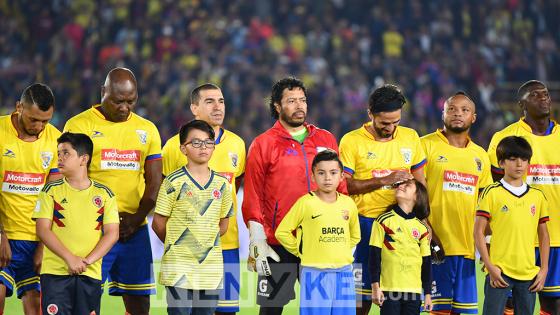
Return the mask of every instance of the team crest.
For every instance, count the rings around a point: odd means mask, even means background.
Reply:
[[[223,194],[219,191],[221,190],[215,189],[212,192],[212,197],[217,200],[218,199],[220,199],[222,195]]]
[[[136,132],[139,138],[139,140],[141,143],[142,144],[146,144],[147,142],[147,132],[144,130],[136,130]]]
[[[536,212],[536,206],[534,205],[532,205],[530,209],[530,212],[532,216],[535,216]]]
[[[236,153],[230,152],[229,151],[229,156],[231,160],[232,166],[235,168],[237,168],[238,162],[238,155]]]
[[[342,210],[342,218],[345,220],[349,220],[349,210]]]
[[[102,198],[99,196],[94,196],[92,200],[94,205],[99,208],[103,207],[102,206]]]
[[[58,314],[59,309],[57,305],[55,304],[49,304],[47,307],[47,312],[49,315],[53,315]]]
[[[411,232],[412,236],[416,239],[419,239],[420,237],[420,233],[418,229],[414,228],[413,228]]]
[[[411,164],[412,152],[412,150],[407,148],[401,148],[401,154],[403,158],[405,164]]]
[[[45,151],[40,153],[42,163],[42,167],[45,169],[46,169],[50,166],[51,162],[53,159],[53,152],[52,152]]]
[[[481,172],[482,170],[482,162],[479,158],[475,158],[474,160],[476,164],[477,168],[477,171]]]

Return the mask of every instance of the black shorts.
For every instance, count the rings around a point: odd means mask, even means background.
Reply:
[[[77,276],[42,274],[40,277],[41,286],[42,290],[41,295],[41,306],[42,314],[49,315],[57,314],[58,315],[89,314],[94,310],[98,315],[100,312],[100,304],[102,291],[101,282],[102,281],[81,275]]]
[[[280,256],[280,263],[268,258],[272,275],[268,277],[262,276],[258,276],[257,289],[257,304],[266,307],[283,307],[295,298],[295,291],[294,289],[295,283],[298,278],[300,259],[290,253],[281,246],[279,245],[270,245],[273,250]]]

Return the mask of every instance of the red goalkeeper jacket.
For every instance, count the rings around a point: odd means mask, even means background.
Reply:
[[[242,206],[242,211],[245,222],[248,226],[248,221],[255,221],[260,223],[264,226],[268,244],[279,244],[274,235],[276,228],[298,198],[318,187],[311,179],[312,174],[311,165],[313,159],[318,152],[328,148],[338,152],[338,146],[335,137],[329,132],[309,124],[304,124],[309,133],[302,144],[296,141],[282,125],[277,121],[272,128],[255,138],[250,147],[248,153],[244,181],[244,194]],[[337,190],[346,194],[346,182],[342,181]]]

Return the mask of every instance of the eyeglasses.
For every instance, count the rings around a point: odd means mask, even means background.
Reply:
[[[204,145],[205,148],[213,148],[215,147],[215,143],[214,140],[208,139],[207,140],[193,139],[193,140],[184,144],[185,145],[191,144],[193,148],[200,148]]]

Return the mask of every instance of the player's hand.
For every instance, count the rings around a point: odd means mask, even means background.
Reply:
[[[505,288],[509,286],[509,284],[504,280],[502,276],[502,272],[500,268],[492,264],[490,264],[485,268],[489,271],[488,272],[490,279],[490,283],[491,287],[496,288]]]
[[[0,240],[0,268],[3,268],[10,264],[12,256],[11,248],[9,242],[9,241],[4,231],[0,232],[1,237]]]
[[[401,170],[397,170],[384,177],[380,178],[383,185],[387,186],[394,185],[410,180],[414,179],[413,175],[407,171]]]
[[[68,272],[72,275],[78,275],[86,271],[87,267],[86,263],[85,263],[83,258],[78,256],[72,255],[68,258],[67,257],[66,263],[68,267]]]
[[[424,311],[429,312],[431,312],[433,308],[433,302],[432,304],[431,294],[425,294],[424,299]]]
[[[119,215],[120,219],[119,230],[119,241],[124,242],[128,241],[131,237],[139,228],[144,221],[145,218],[140,216],[136,214],[133,214],[121,212]]]
[[[541,268],[535,278],[532,284],[528,289],[532,292],[538,292],[543,290],[548,270],[546,269],[548,268]]]
[[[33,258],[34,270],[37,274],[40,274],[41,268],[42,267],[43,251],[44,245],[40,242],[36,248]]]
[[[377,305],[381,307],[385,299],[384,294],[380,288],[372,288],[372,302]]]
[[[247,267],[249,271],[255,271],[262,276],[271,276],[271,271],[270,266],[267,258],[269,257],[278,263],[281,259],[278,255],[267,243],[263,225],[254,221],[249,221],[249,236],[250,240],[249,249],[249,255]]]
[[[432,263],[437,265],[443,263],[445,260],[445,252],[441,243],[438,238],[433,238],[430,243],[431,257]]]

